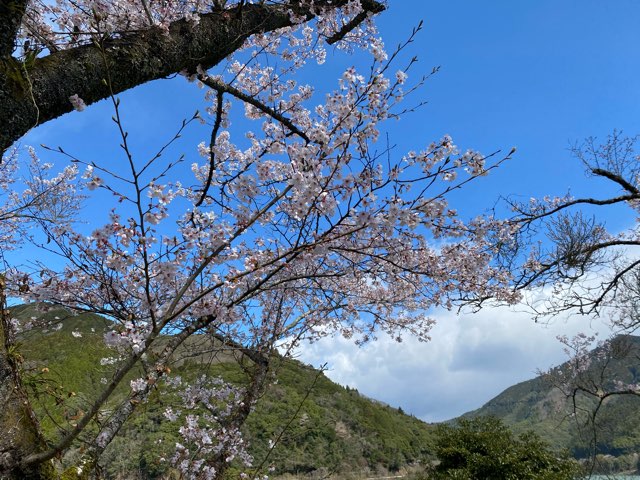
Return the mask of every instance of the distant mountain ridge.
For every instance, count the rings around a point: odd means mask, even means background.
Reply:
[[[571,406],[563,394],[544,376],[539,376],[530,380],[511,386],[476,410],[466,413],[463,417],[474,417],[484,415],[492,415],[501,419],[515,431],[533,430],[556,447],[569,448],[576,457],[587,456],[588,448],[584,443],[591,440],[573,416]],[[598,453],[617,456],[633,454],[640,452],[640,396],[612,397],[598,413]],[[630,383],[638,383],[640,379],[640,336],[618,336],[613,342],[618,342],[620,354],[614,355],[606,365],[605,375],[608,383],[618,380]],[[585,374],[599,376],[604,365],[598,355],[599,350],[595,349],[590,353],[591,363]],[[563,369],[567,367],[566,363],[555,368]]]
[[[380,477],[408,466],[423,465],[433,460],[434,428],[400,410],[361,395],[355,390],[336,385],[318,371],[293,360],[282,360],[275,366],[277,379],[270,387],[246,425],[245,434],[256,462],[267,454],[270,442],[293,417],[277,448],[270,454],[269,463],[275,467],[274,475],[283,474],[295,475],[358,472]],[[29,384],[35,386],[33,400],[38,412],[50,411],[52,419],[43,418],[42,426],[49,437],[55,436],[56,423],[69,426],[83,411],[90,395],[101,389],[100,359],[113,356],[114,352],[105,347],[101,337],[112,324],[101,316],[90,314],[75,315],[66,310],[52,309],[44,313],[31,306],[12,307],[12,313],[23,325],[41,317],[50,321],[49,326],[36,328],[19,338],[19,349],[24,358]],[[570,449],[577,458],[586,456],[579,429],[567,414],[566,400],[543,376],[510,387],[478,409],[467,413],[465,417],[492,415],[501,419],[516,432],[533,430],[554,447]],[[168,471],[168,464],[161,457],[170,458],[173,445],[178,441],[177,425],[161,421],[163,412],[170,400],[160,389],[153,402],[140,410],[106,452],[107,478],[157,479]],[[600,412],[606,428],[600,434],[600,452],[618,456],[640,452],[640,397],[614,399]],[[627,356],[615,359],[608,365],[614,377],[629,381],[637,378],[640,371],[640,337],[624,337],[631,345]],[[188,378],[201,373],[206,358],[191,354],[191,349],[206,340],[195,335],[185,346],[172,366],[173,373]],[[229,357],[220,356],[206,367],[207,374],[241,384],[243,372]],[[77,448],[68,454],[70,464],[81,452]],[[120,399],[128,388],[129,378],[124,381]],[[312,384],[314,388],[308,398],[304,400]],[[140,376],[141,372],[133,372],[131,377]],[[303,408],[295,415],[302,402]]]
[[[366,398],[354,390],[337,385],[317,371],[294,360],[280,359],[274,367],[277,380],[267,391],[248,420],[244,433],[256,464],[268,454],[270,442],[290,423],[275,449],[269,453],[269,464],[275,468],[272,475],[289,474],[359,472],[379,477],[411,465],[425,464],[432,459],[434,428],[400,410]],[[57,308],[42,312],[33,305],[12,307],[12,315],[23,325],[38,319],[47,319],[48,326],[35,328],[19,337],[19,346],[34,406],[42,418],[42,427],[49,438],[55,438],[58,424],[68,428],[86,409],[92,395],[101,390],[102,377],[108,373],[108,366],[100,366],[100,359],[114,356],[115,352],[105,347],[102,337],[111,326],[107,319],[93,314],[76,314]],[[181,425],[162,422],[164,410],[172,398],[159,387],[152,402],[142,407],[106,451],[104,462],[107,478],[150,479],[166,475],[175,442],[180,440],[177,430]],[[190,355],[190,348],[206,339],[194,335],[186,344],[171,367],[173,373],[186,379],[201,375],[204,368],[208,375],[221,377],[240,384],[244,375],[237,363],[231,363],[231,357],[220,357],[203,368],[204,357]],[[70,465],[77,460],[82,451],[80,445],[65,456]],[[129,384],[127,376],[116,399],[123,398]],[[139,370],[130,374],[131,379],[143,375]]]

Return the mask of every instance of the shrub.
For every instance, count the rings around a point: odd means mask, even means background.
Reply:
[[[433,469],[431,478],[440,479],[485,480],[568,480],[580,477],[580,468],[575,460],[568,458],[567,453],[559,454],[551,450],[547,443],[534,433],[529,431],[516,437],[502,421],[494,417],[479,417],[472,419],[461,419],[454,425],[442,424],[437,429],[436,452],[439,462]]]

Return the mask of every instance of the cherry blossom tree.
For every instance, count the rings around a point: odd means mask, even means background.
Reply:
[[[16,478],[55,476],[51,462],[82,441],[85,471],[98,465],[103,451],[162,381],[185,401],[179,411],[167,410],[166,421],[182,422],[181,437],[170,462],[187,478],[221,478],[234,460],[256,475],[241,435],[242,425],[268,383],[271,361],[281,352],[289,352],[300,342],[338,333],[362,344],[384,331],[398,339],[409,333],[427,341],[432,323],[428,310],[472,297],[518,301],[509,272],[491,263],[497,246],[507,243],[513,226],[486,217],[463,222],[447,201],[447,194],[484,175],[507,158],[457,148],[448,136],[399,157],[388,146],[375,150],[383,122],[403,114],[402,100],[423,82],[407,83],[413,59],[399,65],[402,50],[414,37],[389,55],[378,37],[371,15],[384,7],[373,1],[204,2],[198,1],[57,1],[10,2],[0,18],[11,30],[3,30],[0,52],[5,54],[2,113],[18,120],[2,137],[5,147],[33,126],[73,109],[81,110],[102,97],[111,100],[123,158],[85,160],[66,147],[45,153],[71,161],[64,188],[110,199],[107,223],[84,232],[82,225],[34,218],[41,230],[27,239],[66,262],[57,270],[44,258],[32,269],[9,268],[5,274],[7,294],[32,302],[101,314],[111,322],[103,341],[114,351],[102,389],[84,405],[83,414],[49,443],[11,440],[1,443],[3,475]],[[177,135],[148,159],[138,158],[126,129],[118,92],[177,71],[205,89],[206,113],[179,124]],[[170,373],[178,349],[195,336],[209,339],[211,348],[235,354],[251,378],[247,385],[233,386],[206,376],[186,385]],[[292,75],[307,62],[325,62],[325,44],[371,54],[371,67],[363,73],[350,66],[333,89],[320,100],[310,85],[298,84]],[[181,133],[201,122],[210,128],[208,138],[176,160],[167,159],[166,148],[178,142]],[[254,129],[232,130],[232,106],[240,105]],[[114,405],[114,391],[139,367],[145,374],[128,382],[128,396]],[[23,395],[24,425],[38,433],[38,422]],[[51,205],[68,205],[70,195],[62,189]],[[236,51],[223,67],[211,68]],[[111,414],[97,420],[107,404]],[[3,353],[9,358],[9,341]]]

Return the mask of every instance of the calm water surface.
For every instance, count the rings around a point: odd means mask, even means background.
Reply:
[[[590,480],[640,480],[640,476],[638,475],[595,475],[588,478],[590,478]]]

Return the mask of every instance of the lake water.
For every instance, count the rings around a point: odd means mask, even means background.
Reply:
[[[595,475],[588,478],[591,480],[640,480],[640,476],[638,475]]]

